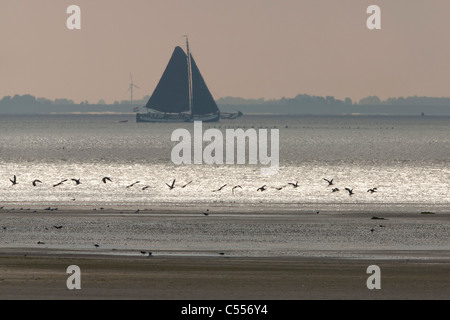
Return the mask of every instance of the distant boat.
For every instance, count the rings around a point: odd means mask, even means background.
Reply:
[[[213,122],[217,122],[221,117],[221,113],[208,88],[190,52],[189,47],[188,38],[186,38],[187,55],[180,46],[176,47],[160,80],[148,102],[145,106],[149,112],[145,113],[136,113],[136,122],[190,122],[194,121]],[[228,114],[225,116],[229,119],[239,117],[242,113]]]

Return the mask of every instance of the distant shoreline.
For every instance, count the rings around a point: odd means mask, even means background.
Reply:
[[[423,112],[425,116],[433,115],[440,116],[450,116],[450,98],[424,97],[391,98],[383,101],[376,97],[369,97],[362,99],[357,103],[350,99],[340,100],[330,96],[322,97],[301,94],[293,98],[284,98],[279,100],[247,99],[229,97],[217,99],[216,103],[221,112],[234,112],[241,111],[244,115],[257,114],[280,115],[416,115],[420,116]],[[132,102],[126,101],[117,101],[113,104],[83,102],[78,104],[68,99],[58,99],[54,101],[29,95],[15,95],[14,97],[6,96],[0,99],[0,114],[38,114],[107,113],[132,114],[135,107],[139,108],[138,112],[142,113],[146,112],[145,106],[148,99],[137,100]]]

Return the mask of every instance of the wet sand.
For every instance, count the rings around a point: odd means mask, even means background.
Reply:
[[[424,215],[417,213],[377,213],[383,220],[372,220],[374,213],[279,212],[245,213],[215,210],[206,218],[199,209],[152,212],[118,211],[105,208],[101,213],[84,210],[61,210],[52,213],[38,208],[36,213],[5,210],[0,214],[0,222],[7,225],[7,229],[0,232],[0,237],[12,245],[0,247],[0,299],[138,299],[161,300],[297,300],[320,299],[450,299],[450,256],[448,247],[449,214]],[[69,290],[65,284],[69,276],[66,271],[71,264],[81,268],[81,290]],[[369,265],[378,265],[381,270],[381,289],[368,290],[366,283],[369,276],[366,272]],[[95,249],[92,244],[100,234],[104,242],[110,241],[110,245],[127,245],[118,250],[102,245]],[[150,241],[153,245],[153,256],[141,254],[138,247]],[[217,243],[226,247],[228,236],[234,239],[229,248],[239,245],[242,250],[215,250]],[[73,244],[75,237],[80,241],[87,237],[84,248]],[[43,246],[37,245],[35,240],[45,236],[47,244]],[[348,242],[339,250],[335,243],[349,238]],[[53,229],[51,224],[65,224],[61,230]],[[371,226],[378,227],[380,223],[386,226],[371,233]],[[156,238],[162,235],[168,236],[164,241],[156,242]],[[387,242],[386,249],[379,248],[380,240]],[[280,248],[289,254],[279,253]]]
[[[224,257],[210,258],[188,257],[173,257],[169,258],[151,257],[132,258],[128,257],[47,256],[34,252],[31,256],[7,255],[0,256],[0,299],[140,299],[163,300],[275,300],[320,299],[449,299],[450,285],[450,268],[448,262],[398,261],[365,261],[355,260],[303,258],[232,258]],[[67,267],[75,264],[81,268],[81,290],[69,290],[65,284],[70,274],[66,273]],[[377,264],[381,270],[381,289],[368,290],[366,283],[367,279],[370,275],[366,274],[367,266]]]

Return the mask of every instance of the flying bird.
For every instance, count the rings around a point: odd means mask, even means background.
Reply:
[[[147,185],[148,186],[145,186],[141,189],[143,190],[145,190],[151,187]]]
[[[13,179],[8,179],[11,181],[12,185],[14,185],[18,184],[16,177],[16,175],[14,175]]]
[[[40,180],[36,179],[32,182],[33,187],[34,186],[38,185],[36,184],[38,183],[42,183]]]
[[[261,191],[262,192],[266,190],[266,185],[265,185],[261,186],[261,187],[257,189],[257,191]]]
[[[328,186],[329,186],[333,185],[333,181],[334,179],[329,180],[324,178],[323,180],[327,181],[328,182]]]
[[[53,187],[56,187],[62,184],[68,180],[66,179],[64,180],[63,180],[58,183],[53,185]]]
[[[166,184],[169,188],[169,190],[171,190],[175,188],[175,183],[176,179],[174,179],[171,185],[170,185],[166,183]]]
[[[354,194],[353,189],[346,188],[344,189],[348,191],[350,196],[352,196]]]
[[[334,188],[333,187],[332,192],[339,192],[340,191],[339,188]]]
[[[295,188],[299,187],[298,182],[298,181],[295,183],[287,183],[293,186]]]
[[[373,193],[377,191],[377,190],[376,186],[375,188],[372,188],[368,190],[366,191],[369,192]]]
[[[60,229],[64,226],[52,226],[56,229]]]
[[[234,193],[234,190],[238,188],[242,189],[243,188],[239,185],[237,185],[232,188],[232,193]]]
[[[81,184],[80,179],[78,179],[72,178],[74,179],[70,179],[76,183],[76,185],[77,185]]]
[[[107,177],[103,177],[105,178],[102,178],[103,183],[105,183],[106,185],[107,181],[108,181],[112,182],[111,178]]]
[[[185,188],[185,187],[193,182],[194,181],[189,181],[189,182],[185,184],[180,188]]]
[[[137,181],[127,186],[126,188],[130,188],[139,183],[141,182],[139,181]]]
[[[203,212],[204,215],[207,216],[209,215],[209,209],[207,209],[206,212]]]
[[[226,186],[228,185],[226,184],[222,186],[219,188],[220,189],[214,190],[211,192],[216,192],[220,191]]]

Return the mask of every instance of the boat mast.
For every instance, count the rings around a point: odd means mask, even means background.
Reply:
[[[189,101],[189,107],[190,117],[193,118],[193,96],[192,77],[191,58],[190,50],[189,49],[188,37],[189,36],[185,35],[186,39],[187,55],[188,78]]]

